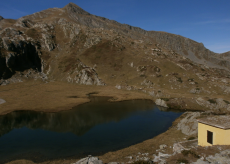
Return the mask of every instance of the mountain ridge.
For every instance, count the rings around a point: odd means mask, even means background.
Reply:
[[[203,44],[179,35],[156,31],[148,31],[112,20],[90,14],[75,4],[71,3],[62,8],[50,8],[15,20],[9,19],[1,19],[0,24],[0,97],[5,103],[1,104],[0,116],[18,110],[32,110],[46,112],[57,112],[70,109],[80,104],[89,102],[89,95],[110,97],[109,101],[119,101],[139,99],[148,99],[154,101],[156,105],[172,109],[177,109],[185,113],[180,119],[175,121],[169,131],[155,138],[154,142],[147,144],[147,148],[154,154],[163,144],[173,148],[179,137],[184,141],[185,137],[181,132],[185,129],[189,129],[196,124],[196,117],[204,117],[212,115],[230,115],[230,52],[218,54],[206,49]],[[127,156],[134,150],[139,154],[146,146],[146,141],[140,146],[122,149],[119,155],[108,153],[109,163],[118,157],[127,160]],[[73,117],[85,124],[86,128],[91,126],[77,117]],[[186,138],[189,139],[195,136],[193,130]],[[187,111],[201,111],[201,113],[187,113]],[[12,119],[17,119],[17,115],[13,112]],[[61,121],[58,115],[56,121]],[[2,134],[11,129],[7,128]],[[86,119],[92,121],[88,115]],[[58,163],[68,162],[64,160]],[[55,119],[52,114],[51,119]],[[170,148],[170,153],[174,152]],[[92,116],[96,115],[89,112]]]
[[[0,84],[3,85],[16,82],[27,81],[27,79],[40,79],[45,82],[54,81],[61,81],[78,84],[87,85],[113,86],[119,89],[138,91],[151,95],[153,99],[162,98],[171,99],[168,103],[172,106],[180,106],[184,108],[183,101],[188,102],[186,109],[195,107],[190,104],[195,104],[200,101],[184,99],[180,96],[185,94],[188,97],[198,96],[205,97],[210,96],[214,98],[222,97],[223,98],[230,93],[230,61],[229,52],[218,54],[206,49],[203,44],[181,36],[164,32],[152,31],[148,31],[112,20],[90,14],[78,6],[71,3],[62,8],[52,8],[23,17],[16,20],[3,19],[0,23]],[[174,99],[176,97],[180,97],[180,100]]]
[[[96,16],[87,12],[75,4],[73,3],[68,3],[63,9],[67,11],[69,17],[74,21],[91,28],[104,28],[109,30],[114,29],[119,29],[119,31],[129,36],[134,39],[139,39],[139,35],[143,35],[148,37],[155,38],[155,41],[161,44],[167,49],[171,49],[184,56],[192,60],[196,60],[199,64],[207,64],[210,67],[216,67],[224,69],[230,70],[230,61],[223,60],[218,56],[224,56],[220,54],[230,55],[230,54],[222,53],[221,54],[213,52],[208,49],[204,47],[204,45],[193,40],[182,36],[170,33],[165,32],[153,31],[147,31],[138,27],[131,26],[127,24],[122,24],[116,21],[107,19],[107,18]],[[82,17],[82,15],[86,15],[88,17]],[[140,33],[138,35],[133,33]],[[207,62],[205,63],[205,61],[209,61]]]

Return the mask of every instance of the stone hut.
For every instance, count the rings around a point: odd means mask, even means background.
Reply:
[[[197,120],[198,122],[198,145],[203,146],[222,145],[230,145],[230,116],[226,115],[224,116],[212,116],[205,118],[201,118]]]

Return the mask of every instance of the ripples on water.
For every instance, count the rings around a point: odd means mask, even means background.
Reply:
[[[92,97],[91,102],[75,107],[71,110],[55,113],[49,113],[30,111],[16,111],[0,117],[0,162],[4,162],[17,159],[28,159],[39,162],[52,159],[81,157],[89,154],[93,155],[123,148],[138,143],[155,136],[167,130],[175,119],[181,115],[182,113],[178,111],[168,111],[163,108],[160,110],[151,100],[134,100],[119,102],[108,102],[106,97]]]

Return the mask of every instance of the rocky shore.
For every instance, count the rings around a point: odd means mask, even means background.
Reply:
[[[152,164],[156,163],[161,164],[181,163],[204,164],[216,164],[214,163],[223,164],[227,164],[230,160],[230,146],[221,146],[205,147],[201,147],[197,145],[198,140],[197,139],[197,123],[196,119],[205,115],[209,115],[211,113],[199,112],[186,112],[176,121],[174,123],[170,130],[171,131],[181,131],[186,138],[178,138],[177,142],[170,144],[163,144],[159,145],[157,149],[155,149],[155,153],[151,153],[147,151],[143,152],[138,152],[131,154],[128,156],[124,157],[124,161],[117,160],[109,161],[105,160],[104,162],[97,157],[90,157],[84,158],[72,164],[101,164],[106,163],[111,164],[119,164],[132,163],[137,164],[141,163],[145,164]],[[167,136],[166,139],[171,140],[175,138],[175,136]],[[167,135],[164,133],[159,136]],[[101,158],[104,159],[103,155]]]
[[[42,164],[94,164],[101,164],[105,163],[114,164],[119,164],[132,163],[137,164],[141,162],[144,164],[151,163],[165,164],[167,163],[171,164],[176,163],[182,163],[205,164],[213,164],[216,162],[223,164],[230,160],[230,146],[223,146],[201,147],[197,145],[197,119],[203,117],[207,117],[215,115],[218,115],[218,113],[208,111],[206,112],[186,112],[173,122],[172,126],[165,132],[151,139],[145,141],[141,143],[119,150],[111,152],[106,153],[103,155],[96,157],[89,156],[85,158],[77,160],[74,159],[56,160],[39,163]],[[26,160],[18,160],[7,163],[10,164],[34,164],[34,162]]]

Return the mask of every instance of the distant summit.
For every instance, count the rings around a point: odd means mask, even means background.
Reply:
[[[90,15],[91,15],[91,14],[87,12],[77,5],[71,2],[72,3],[67,4],[63,9],[65,9],[70,13],[75,14]]]
[[[1,15],[0,17],[0,21],[4,19]]]

